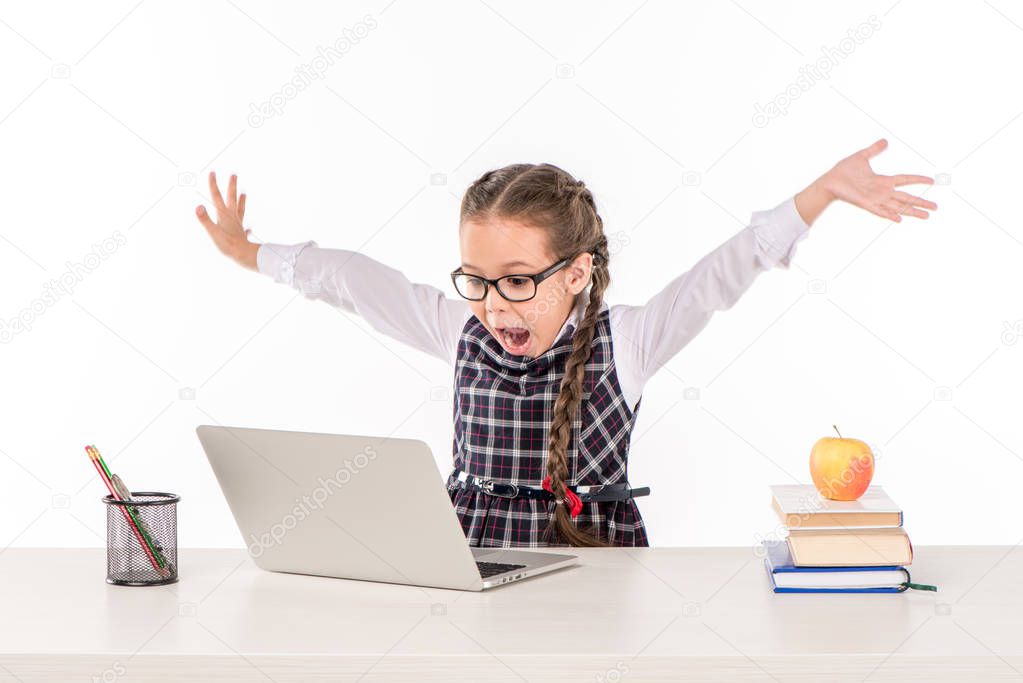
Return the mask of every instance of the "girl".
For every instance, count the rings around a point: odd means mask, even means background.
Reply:
[[[820,213],[834,200],[842,200],[898,223],[903,215],[926,218],[937,204],[895,189],[902,185],[933,182],[932,178],[914,175],[883,176],[873,173],[868,160],[887,147],[884,138],[846,158],[799,193],[769,211],[753,212],[751,223],[642,305],[607,305],[603,299],[610,280],[608,242],[593,196],[583,183],[552,164],[517,164],[486,172],[469,187],[461,203],[460,234],[461,265],[450,276],[460,299],[449,298],[433,285],[410,283],[400,272],[355,251],[320,248],[313,240],[294,245],[251,243],[243,226],[246,197],[236,193],[236,176],[231,176],[223,199],[213,173],[208,178],[217,221],[200,205],[196,214],[220,251],[240,264],[367,320],[376,330],[454,365],[454,469],[446,481],[449,495],[471,546],[649,546],[642,518],[633,498],[647,491],[629,488],[627,469],[629,442],[646,381],[704,328],[715,311],[730,308],[761,272],[778,265],[788,268],[796,247]]]

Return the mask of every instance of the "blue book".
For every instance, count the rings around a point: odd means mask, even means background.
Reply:
[[[765,552],[764,564],[775,593],[895,593],[904,591],[907,587],[903,584],[911,581],[909,571],[903,566],[798,567],[794,565],[786,541],[763,541]]]

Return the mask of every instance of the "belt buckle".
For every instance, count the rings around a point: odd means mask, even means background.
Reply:
[[[515,498],[518,494],[518,486],[515,484],[508,484],[492,481],[494,480],[485,480],[480,483],[480,486],[483,491],[489,495],[505,498]],[[495,490],[495,486],[510,487],[512,490],[511,494],[501,493]]]

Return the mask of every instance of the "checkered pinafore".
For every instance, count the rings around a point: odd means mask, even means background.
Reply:
[[[454,388],[454,438],[453,451],[455,471],[447,479],[448,491],[470,546],[496,547],[544,547],[543,534],[555,505],[553,501],[524,498],[503,498],[465,487],[455,476],[457,471],[503,482],[539,487],[546,474],[549,431],[555,402],[571,349],[574,326],[571,322],[550,349],[534,358],[509,354],[476,317],[471,315],[458,340]],[[627,482],[627,459],[630,437],[640,403],[633,412],[623,397],[613,358],[609,313],[606,307],[597,318],[590,360],[586,367],[582,397],[567,450],[569,485],[595,485]],[[633,498],[625,501],[587,502],[574,520],[579,526],[601,528],[604,540],[615,546],[649,546],[642,518]]]

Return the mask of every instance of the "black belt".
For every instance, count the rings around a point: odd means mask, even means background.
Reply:
[[[547,500],[555,500],[553,493],[540,487],[496,481],[491,479],[484,479],[457,469],[453,472],[456,479],[466,488],[483,491],[489,495],[505,498],[523,498]],[[628,500],[634,497],[648,495],[650,491],[649,487],[633,488],[626,482],[618,483],[582,486],[568,485],[568,489],[576,493],[582,502],[599,502],[621,500]]]

